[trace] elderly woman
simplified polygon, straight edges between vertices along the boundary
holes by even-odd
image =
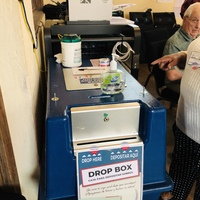
[[[161,194],[161,199],[169,199],[186,200],[193,186],[195,181],[196,181],[194,197],[194,200],[200,200],[200,37],[199,37],[191,43],[188,48],[186,52],[180,52],[173,54],[165,56],[153,62],[152,65],[159,64],[160,68],[166,71],[171,69],[173,66],[177,66],[182,69],[184,68],[183,76],[181,82],[180,95],[178,104],[175,125],[174,123],[173,128],[175,139],[175,144],[174,149],[172,155],[172,160],[170,166],[169,174],[174,182],[173,188],[171,192]],[[200,16],[197,18],[192,18],[188,19],[195,23],[200,23]]]

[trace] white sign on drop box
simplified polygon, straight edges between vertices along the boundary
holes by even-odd
[[[77,178],[78,200],[93,200],[93,198],[99,200],[109,200],[113,198],[117,200],[142,200],[143,186],[143,142],[139,142],[133,146],[129,145],[128,149],[124,149],[119,146],[111,146],[107,149],[100,148],[95,152],[89,151],[80,151],[76,152],[77,166]]]

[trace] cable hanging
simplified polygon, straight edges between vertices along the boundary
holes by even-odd
[[[33,47],[34,49],[37,48],[37,44],[35,42],[33,34],[30,26],[27,18],[25,6],[23,1],[18,1],[20,2],[20,6],[22,11],[24,20],[29,31],[31,35],[31,38],[33,43]]]
[[[135,52],[131,47],[128,42],[124,42],[125,41],[121,42],[117,42],[113,48],[112,53],[112,54],[117,55],[116,58],[117,60],[124,61],[128,60],[131,54],[131,51],[134,55],[135,53]],[[128,50],[125,52],[123,52],[119,50],[121,48],[122,50],[122,45]]]

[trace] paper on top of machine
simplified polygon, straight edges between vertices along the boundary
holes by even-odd
[[[123,4],[113,5],[113,9],[111,10],[115,11],[119,11],[125,9],[123,8],[127,8],[135,5],[137,4],[130,3],[126,3],[128,4]]]

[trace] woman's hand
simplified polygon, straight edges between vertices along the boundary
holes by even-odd
[[[154,65],[158,64],[160,68],[161,69],[165,71],[167,71],[171,69],[172,67],[177,66],[181,69],[184,69],[185,68],[185,64],[187,55],[187,52],[182,51],[177,53],[164,56],[152,62],[151,64]]]

